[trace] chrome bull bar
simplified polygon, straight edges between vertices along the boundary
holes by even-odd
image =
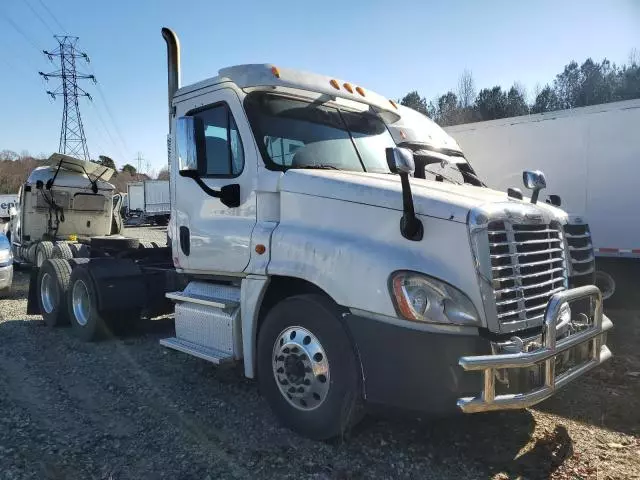
[[[484,371],[483,389],[480,396],[460,398],[457,403],[460,409],[466,413],[525,408],[535,404],[553,395],[556,391],[611,357],[611,352],[603,342],[603,333],[612,328],[613,324],[602,312],[602,295],[597,287],[590,285],[556,293],[552,296],[545,312],[541,347],[533,352],[527,352],[461,357],[458,364],[466,371]],[[496,395],[496,370],[533,367],[544,361],[543,385],[526,393]],[[593,317],[590,327],[558,341],[556,331],[561,308],[565,303],[589,298],[595,301]],[[566,372],[556,375],[556,357],[574,347],[586,344],[592,342],[592,347],[589,357],[585,362],[569,368]]]

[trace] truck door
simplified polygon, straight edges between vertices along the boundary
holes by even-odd
[[[242,273],[250,261],[250,239],[256,220],[256,205],[255,186],[257,167],[257,154],[251,131],[239,98],[231,88],[221,88],[194,98],[179,102],[176,106],[176,116],[194,116],[202,120],[204,127],[204,141],[206,152],[206,172],[197,180],[180,175],[177,167],[172,169],[172,177],[175,187],[171,189],[175,227],[174,258],[176,254],[180,268],[193,273]],[[218,190],[230,184],[240,184],[240,203],[238,207],[228,207],[205,189]]]

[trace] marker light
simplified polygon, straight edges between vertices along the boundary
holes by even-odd
[[[397,105],[393,100],[389,100],[390,104],[396,109],[397,109]]]
[[[272,66],[271,69],[272,74],[277,78],[280,78],[280,74],[279,70],[276,66]]]
[[[363,89],[362,88],[358,86],[358,87],[355,88],[355,89],[361,96],[365,97],[365,93]]]
[[[333,78],[330,82],[331,86],[338,90],[340,89],[339,83],[334,79]]]
[[[353,86],[352,88],[351,84],[345,82],[343,85],[343,86],[349,93],[353,93]]]

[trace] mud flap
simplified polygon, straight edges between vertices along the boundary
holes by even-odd
[[[39,306],[38,295],[38,277],[39,269],[34,267],[35,268],[31,268],[30,274],[29,287],[27,301],[27,315],[40,315],[41,313]]]
[[[127,259],[105,258],[93,258],[86,264],[98,294],[98,310],[102,312],[107,311],[132,309],[145,307],[147,303],[147,291],[143,273],[134,261]]]

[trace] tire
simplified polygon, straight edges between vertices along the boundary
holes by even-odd
[[[154,243],[156,242],[149,242],[141,241],[140,240],[138,249],[146,249],[157,248],[157,244]]]
[[[70,247],[68,243],[64,242],[56,242],[54,245],[51,258],[58,259],[62,259],[69,260],[74,258],[73,252]]]
[[[71,273],[71,267],[66,259],[48,259],[43,263],[38,272],[37,295],[39,308],[46,326],[53,327],[68,324],[69,320],[67,305],[67,294],[69,286]]]
[[[108,237],[95,237],[91,239],[91,247],[108,249],[115,250],[120,250],[137,249],[140,243],[139,239],[123,237],[114,238]]]
[[[97,293],[87,265],[79,264],[72,270],[67,298],[68,313],[74,335],[85,342],[96,341],[104,338],[108,335],[109,331],[106,321],[99,313],[97,309]]]
[[[73,258],[90,258],[90,250],[88,245],[77,243],[68,244],[73,255]]]
[[[339,309],[331,300],[321,295],[305,294],[283,300],[270,310],[261,327],[258,338],[257,356],[258,378],[261,392],[282,424],[299,434],[317,440],[325,440],[345,433],[362,418],[361,375],[352,344],[341,322]]]
[[[54,247],[53,243],[49,241],[43,241],[38,243],[35,249],[35,262],[36,267],[40,268],[45,260],[52,258],[53,247]]]

